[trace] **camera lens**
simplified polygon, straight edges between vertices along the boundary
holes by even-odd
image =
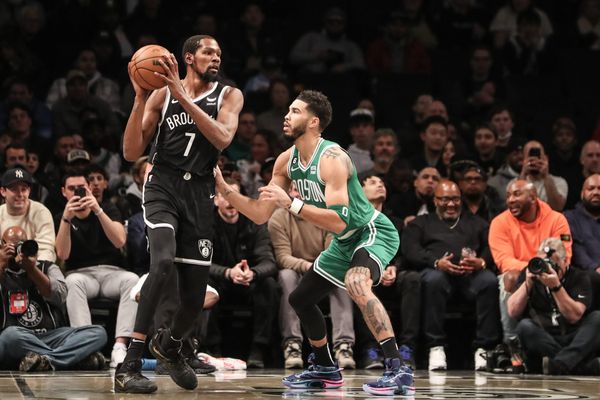
[[[547,268],[546,263],[543,259],[538,257],[533,257],[529,262],[527,266],[528,270],[533,274],[540,274],[547,271]]]

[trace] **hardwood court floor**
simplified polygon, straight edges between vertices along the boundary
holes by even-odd
[[[199,377],[199,388],[194,391],[185,391],[176,386],[168,377],[157,377],[152,373],[146,374],[159,385],[158,393],[150,395],[115,394],[112,389],[112,371],[93,373],[60,372],[20,374],[16,372],[0,372],[0,400],[26,399],[51,400],[71,399],[75,400],[134,399],[228,400],[233,399],[291,399],[295,400],[324,399],[381,399],[386,397],[373,397],[362,391],[361,386],[365,381],[377,377],[378,373],[370,371],[345,371],[344,376],[346,382],[343,390],[290,391],[281,386],[281,376],[291,371],[277,370],[253,370],[246,372],[219,372],[213,375]],[[453,371],[446,373],[429,373],[417,370],[416,377],[417,392],[413,399],[561,399],[600,399],[600,377],[558,377],[499,375],[466,371]]]

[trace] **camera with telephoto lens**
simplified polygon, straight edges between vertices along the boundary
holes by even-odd
[[[527,269],[533,274],[538,275],[542,273],[548,273],[551,268],[558,272],[559,267],[551,258],[552,254],[556,251],[554,249],[544,248],[544,250],[546,253],[546,258],[536,257],[532,258],[527,265]]]
[[[37,255],[39,248],[38,243],[34,240],[25,240],[23,241],[19,241],[15,246],[16,254],[20,254],[25,257],[29,257]]]

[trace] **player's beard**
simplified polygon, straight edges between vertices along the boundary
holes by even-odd
[[[205,82],[208,83],[217,81],[218,77],[218,72],[216,73],[212,72],[207,70],[206,72],[199,74],[200,75],[200,79]]]
[[[289,134],[284,134],[283,136],[286,141],[290,143],[292,143],[298,138],[303,135],[306,131],[307,126],[308,122],[306,120],[302,125],[291,128]]]

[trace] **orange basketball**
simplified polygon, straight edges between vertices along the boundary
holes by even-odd
[[[166,85],[161,78],[154,75],[154,71],[162,74],[167,74],[163,67],[158,61],[159,59],[164,61],[164,56],[167,56],[171,53],[165,48],[158,45],[146,45],[135,52],[132,58],[132,66],[130,67],[132,71],[132,75],[135,82],[143,88],[149,90],[158,89]]]

